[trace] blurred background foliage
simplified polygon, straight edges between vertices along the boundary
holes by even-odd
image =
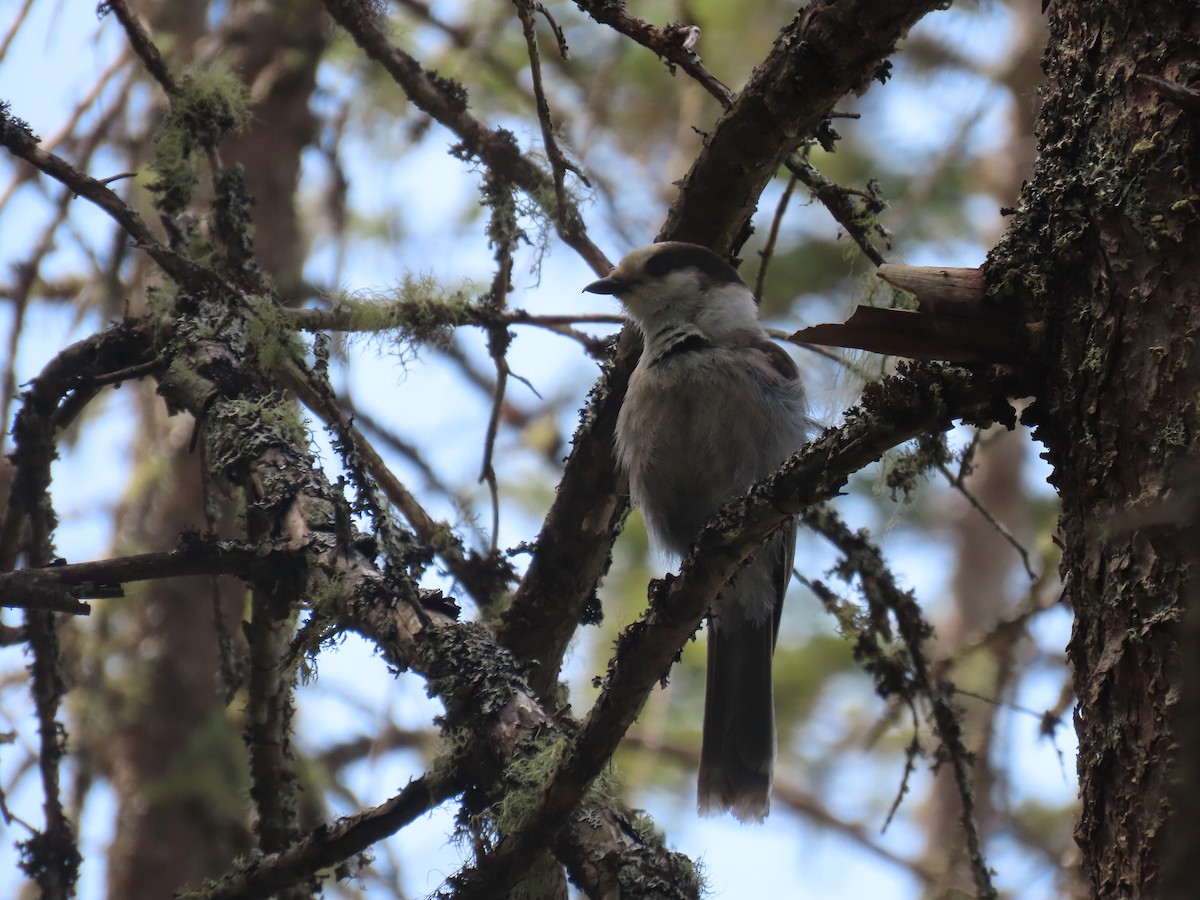
[[[413,275],[434,279],[445,291],[481,295],[491,279],[479,171],[447,153],[454,137],[404,100],[395,84],[326,19],[319,4],[225,0],[135,4],[176,73],[223,63],[242,76],[256,105],[253,125],[222,152],[246,165],[261,260],[284,298],[319,308],[344,291],[388,293]],[[914,774],[904,775],[915,727],[905,711],[884,705],[807,581],[819,579],[854,605],[857,588],[831,574],[837,556],[814,535],[802,536],[775,664],[780,746],[775,810],[761,830],[694,818],[694,782],[704,677],[702,641],[687,647],[667,686],[654,695],[615,762],[628,801],[651,812],[676,847],[704,861],[716,896],[941,897],[969,887],[953,791],[934,774],[936,746],[922,723]],[[1008,897],[1073,895],[1073,739],[1066,717],[1073,702],[1063,658],[1069,615],[1056,606],[1055,502],[1028,436],[961,429],[949,435],[955,461],[907,494],[893,496],[886,479],[904,466],[901,454],[859,475],[837,506],[855,526],[869,527],[937,627],[936,666],[960,688],[991,865]],[[242,587],[205,581],[148,586],[69,625],[71,806],[88,850],[83,896],[157,896],[189,879],[222,873],[228,852],[251,847],[236,670]],[[885,83],[839,105],[834,149],[808,148],[808,161],[834,183],[883,198],[878,245],[890,262],[979,265],[1030,167],[1042,25],[1035,0],[987,0],[928,15],[902,44]],[[538,21],[540,60],[558,140],[582,174],[567,180],[584,204],[590,234],[614,258],[651,239],[721,105],[697,84],[569,3],[551,3]],[[478,546],[492,540],[490,497],[478,479],[495,377],[482,333],[465,330],[416,347],[408,337],[335,337],[334,384],[406,484]],[[14,21],[0,24],[0,91],[54,150],[97,177],[136,172],[120,189],[146,211],[150,148],[163,98],[129,54],[117,23],[75,0],[13,0]],[[16,388],[68,341],[144,306],[156,276],[95,211],[5,159],[0,161],[0,305],[5,422],[11,421]],[[181,529],[228,520],[188,448],[191,424],[168,416],[151,389],[127,384],[81,420],[55,469],[55,501],[64,519],[57,550],[72,561],[171,546]],[[362,644],[351,638],[319,657],[316,682],[300,690],[297,739],[304,756],[308,824],[381,800],[431,759],[436,711],[413,676],[394,679]],[[533,388],[510,386],[495,447],[501,495],[499,547],[515,549],[535,536],[596,366],[582,342],[542,329],[517,329],[508,362]],[[762,197],[753,237],[740,252],[747,283],[762,281],[764,317],[781,330],[845,318],[856,303],[892,304],[892,294],[825,210],[783,171]],[[385,6],[392,39],[431,69],[464,85],[475,117],[511,130],[523,149],[541,146],[526,44],[512,6],[475,0],[398,0]],[[795,11],[794,3],[641,2],[629,11],[652,23],[699,25],[698,52],[708,70],[736,92]],[[571,709],[585,712],[617,631],[640,613],[648,580],[664,571],[635,512],[615,550],[599,627],[581,629],[568,664]],[[13,844],[37,804],[32,726],[20,646],[0,650],[0,781],[11,817],[0,870],[4,894],[19,891]],[[435,889],[465,851],[448,841],[451,808],[381,844],[359,885],[329,887],[330,894],[417,897]],[[591,275],[527,205],[513,304],[540,314],[614,313],[578,291]],[[792,347],[807,376],[817,426],[836,423],[863,383],[894,363],[865,353],[830,356]],[[336,460],[315,425],[313,439],[336,478]],[[224,845],[206,858],[195,842],[216,835]],[[579,332],[601,338],[614,326],[581,323]],[[453,593],[453,583],[432,572],[427,580]],[[551,16],[570,53],[559,54]]]

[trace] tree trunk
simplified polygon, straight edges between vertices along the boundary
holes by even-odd
[[[1187,504],[1200,424],[1195,401],[1200,386],[1193,358],[1194,334],[1200,326],[1200,257],[1190,250],[1197,238],[1195,186],[1200,175],[1189,113],[1183,111],[1140,74],[1185,84],[1197,69],[1196,10],[1191,4],[1167,2],[1099,4],[1065,0],[1048,4],[1050,34],[1039,129],[1040,158],[1013,227],[990,261],[988,273],[1000,296],[1023,301],[1028,319],[1045,323],[1044,340],[1033,357],[1043,386],[1028,416],[1054,467],[1053,482],[1061,494],[1064,598],[1076,612],[1069,652],[1075,675],[1082,811],[1077,833],[1093,895],[1100,898],[1163,897],[1160,873],[1172,801],[1173,708],[1178,698],[1178,637],[1174,624],[1181,616],[1192,549]]]
[[[113,614],[112,632],[136,637],[117,641],[128,648],[126,685],[109,693],[118,725],[109,746],[111,777],[118,804],[116,831],[109,855],[108,897],[132,900],[168,897],[178,887],[221,875],[231,855],[248,852],[253,846],[245,804],[245,752],[226,720],[218,667],[219,655],[214,625],[213,577],[193,577],[154,582],[146,592],[137,591],[125,610]],[[197,526],[203,506],[199,461],[174,432],[184,447],[169,449],[160,460],[143,451],[142,469],[160,469],[165,474],[131,499],[123,518],[129,519],[119,550],[135,552],[169,547],[184,526]],[[219,606],[227,627],[236,630],[244,600],[244,586],[223,577]]]
[[[110,753],[119,810],[109,872],[109,897],[156,898],[222,873],[231,858],[251,848],[250,817],[245,805],[245,754],[236,730],[227,726],[218,667],[220,648],[214,625],[211,578],[191,578],[152,582],[138,601],[136,619],[121,626],[136,629],[151,654],[140,651],[130,665],[134,675],[121,713],[127,721]],[[223,148],[227,163],[243,164],[248,191],[255,199],[256,248],[259,261],[283,292],[294,293],[305,254],[294,202],[302,153],[317,131],[309,105],[318,62],[330,32],[319,2],[302,2],[256,11],[248,4],[234,3],[224,13],[222,37],[227,55],[254,97],[256,128]],[[205,527],[205,502],[199,475],[203,459],[186,444],[167,451],[162,459],[146,463],[145,458],[167,442],[158,397],[143,404],[139,449],[145,466],[162,468],[158,479],[137,478],[143,486],[126,501],[133,550],[170,549],[184,530]],[[191,58],[193,44],[210,33],[203,16],[206,5],[182,8],[166,3],[154,18],[160,33],[172,33],[182,46],[175,59]],[[244,586],[230,581],[220,603],[227,630],[237,639],[245,603]]]

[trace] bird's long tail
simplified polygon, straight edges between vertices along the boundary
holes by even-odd
[[[710,620],[708,631],[708,658],[702,743],[698,782],[698,810],[703,816],[729,811],[742,822],[762,821],[768,814],[776,741],[772,687],[773,621],[754,623],[743,620],[725,625]]]

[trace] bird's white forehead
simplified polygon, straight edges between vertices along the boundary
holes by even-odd
[[[616,271],[631,274],[639,273],[643,271],[648,260],[659,255],[665,250],[673,246],[680,246],[673,242],[664,242],[640,247],[630,252],[622,258],[617,267]]]

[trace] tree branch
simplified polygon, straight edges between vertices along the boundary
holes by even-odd
[[[97,8],[98,17],[110,11],[118,20],[125,31],[132,49],[137,55],[146,71],[156,80],[168,96],[173,96],[179,93],[179,87],[157,47],[153,42],[143,22],[130,8],[125,0],[104,0]]]
[[[578,252],[597,274],[606,275],[613,265],[588,236],[578,209],[569,200],[566,206],[551,206],[547,199],[556,197],[554,181],[535,163],[520,151],[512,133],[502,129],[491,130],[467,112],[466,95],[461,85],[423,69],[418,61],[390,42],[367,4],[346,0],[325,0],[326,8],[370,58],[381,65],[403,90],[411,102],[459,137],[463,158],[478,158],[497,176],[512,182],[546,213],[564,242]]]
[[[688,43],[688,32],[686,28],[677,27],[660,28],[629,14],[623,4],[588,0],[576,0],[576,5],[595,20],[610,27],[653,52],[665,61],[673,72],[676,67],[682,69],[725,107],[731,104],[735,96],[734,92],[713,75],[704,67],[698,54],[693,51]]]
[[[107,214],[132,237],[137,247],[145,252],[175,281],[190,288],[222,282],[215,272],[168,248],[159,242],[141,217],[104,183],[81,172],[59,157],[38,147],[38,139],[23,121],[12,116],[8,104],[0,101],[0,143],[14,155],[70,188],[79,196],[86,198]]]
[[[813,136],[832,113],[834,105],[848,93],[864,94],[872,80],[887,80],[886,58],[894,51],[896,42],[924,15],[945,5],[941,0],[816,0],[802,8],[781,32],[767,58],[753,71],[747,84],[714,127],[681,185],[660,236],[702,244],[722,254],[736,250],[745,239],[760,193],[787,158],[805,140]]]
[[[261,545],[212,540],[194,533],[184,534],[180,548],[171,551],[141,554],[89,562],[22,569],[0,575],[0,593],[5,599],[1,605],[19,607],[25,604],[10,601],[25,591],[55,585],[72,588],[79,600],[105,596],[108,588],[134,582],[167,578],[219,574],[235,575],[247,579],[268,578],[273,570],[286,565],[297,551],[280,548],[265,554]]]
[[[367,849],[374,843],[390,836],[456,793],[465,786],[438,774],[430,774],[411,781],[399,793],[380,805],[348,817],[332,825],[322,824],[285,850],[253,861],[240,871],[226,875],[216,883],[197,890],[178,893],[178,900],[257,900],[310,878],[318,871],[333,868]]]

